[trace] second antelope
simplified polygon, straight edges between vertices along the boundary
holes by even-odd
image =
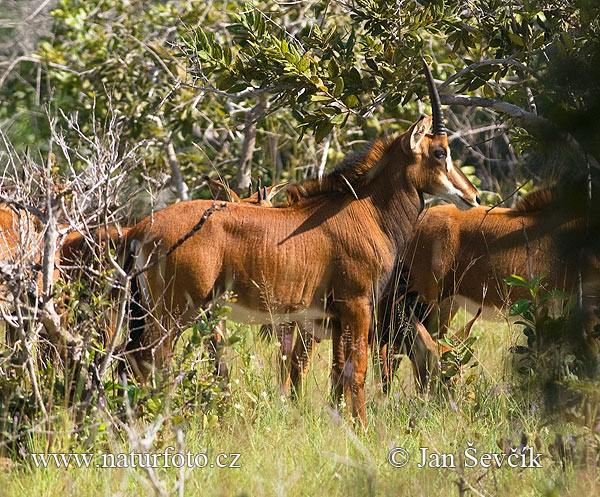
[[[170,356],[173,334],[166,322],[174,317],[182,324],[194,320],[200,307],[208,305],[229,289],[236,295],[230,318],[235,321],[262,324],[297,321],[308,331],[318,335],[324,321],[329,320],[333,343],[332,383],[334,401],[339,401],[343,392],[351,402],[353,415],[365,422],[364,385],[367,366],[367,344],[374,300],[391,277],[398,253],[404,251],[423,205],[422,193],[429,193],[450,200],[463,209],[478,205],[477,191],[451,160],[438,96],[427,68],[434,117],[423,117],[397,138],[377,141],[364,151],[350,154],[335,171],[320,181],[310,181],[300,185],[301,199],[289,207],[267,209],[252,205],[232,203],[208,217],[202,229],[167,255],[168,250],[184,237],[214,202],[199,200],[179,203],[157,212],[139,223],[127,233],[126,240],[139,266],[158,261],[139,277],[140,293],[146,307],[152,311],[139,338],[140,346],[132,357],[142,377],[150,372],[154,361],[158,366]],[[428,133],[433,121],[433,134]]]
[[[525,287],[508,287],[503,279],[515,273],[529,279],[544,274],[547,288],[563,290],[570,295],[580,294],[580,310],[568,331],[580,357],[586,361],[592,373],[596,366],[596,345],[590,335],[596,322],[593,310],[600,302],[600,206],[596,200],[591,206],[587,204],[586,188],[582,183],[567,187],[539,190],[529,194],[520,201],[516,208],[476,208],[464,213],[451,206],[433,207],[423,214],[416,226],[415,233],[403,259],[403,269],[410,282],[411,291],[417,292],[429,308],[425,323],[428,331],[434,335],[444,336],[457,309],[463,306],[472,311],[483,306],[487,316],[491,318],[496,310],[504,309],[517,300],[532,298]]]

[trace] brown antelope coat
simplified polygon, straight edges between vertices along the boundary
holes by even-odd
[[[525,197],[515,209],[478,207],[466,213],[451,206],[433,207],[423,214],[417,225],[414,236],[404,258],[404,266],[409,275],[411,289],[418,292],[428,303],[440,302],[439,321],[443,335],[455,311],[462,303],[474,308],[481,306],[489,310],[502,309],[519,299],[532,297],[526,289],[518,286],[508,287],[503,279],[514,273],[528,279],[545,273],[548,287],[563,290],[571,294],[576,294],[578,268],[581,263],[583,297],[586,304],[598,303],[600,284],[599,260],[600,250],[600,220],[592,210],[588,224],[581,197],[570,191],[561,194],[558,190],[540,190]],[[428,330],[435,331],[437,327],[434,319],[429,321]]]
[[[440,375],[437,369],[441,356],[451,348],[434,341],[416,315],[405,316],[402,311],[414,305],[414,292],[406,299],[407,287],[399,288],[404,282],[397,281],[399,275],[394,278],[378,304],[378,316],[379,330],[372,330],[369,336],[372,347],[379,348],[378,358],[381,366],[384,392],[388,393],[389,385],[388,347],[393,341],[394,349],[408,355],[412,363],[417,387],[422,388],[427,387],[429,377]],[[315,344],[314,335],[303,328],[303,323],[281,323],[273,329],[272,324],[266,324],[261,327],[261,335],[269,337],[274,333],[280,345],[278,357],[280,376],[280,386],[283,393],[288,394],[290,383],[297,385],[302,378],[310,360]],[[264,207],[272,207],[270,199],[283,189],[287,189],[287,200],[290,205],[303,199],[301,186],[284,183],[270,187],[260,187],[254,195],[242,200],[227,186],[219,181],[205,177],[215,200],[255,203]],[[216,368],[219,375],[227,377],[227,365],[223,360],[217,345],[220,340],[225,323],[221,322],[215,337],[207,345],[216,356]],[[468,336],[472,323],[470,327],[465,327],[464,336]],[[297,326],[298,334],[294,342],[294,331]],[[292,394],[296,394],[297,390],[292,390]]]
[[[333,344],[332,380],[336,400],[343,390],[352,401],[352,411],[364,421],[364,382],[367,364],[367,343],[373,300],[389,279],[398,254],[405,249],[422,206],[422,192],[448,198],[467,208],[477,204],[477,192],[460,171],[452,165],[445,134],[426,134],[432,122],[429,117],[418,121],[405,133],[392,141],[377,141],[365,152],[351,155],[336,171],[321,181],[313,181],[302,185],[302,200],[286,208],[264,209],[253,205],[232,204],[208,217],[202,229],[166,257],[161,256],[188,232],[214,202],[197,200],[175,204],[150,216],[131,229],[126,237],[128,245],[137,256],[137,265],[142,266],[149,261],[158,260],[140,279],[141,293],[153,316],[151,325],[141,337],[142,344],[153,347],[154,359],[160,363],[169,355],[171,349],[168,320],[174,318],[185,323],[195,318],[199,308],[215,300],[228,289],[236,295],[230,319],[243,322],[263,323],[301,321],[316,332],[323,320],[331,320]],[[139,371],[150,372],[153,354],[146,351],[136,357]]]

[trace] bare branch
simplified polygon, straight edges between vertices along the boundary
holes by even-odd
[[[166,143],[167,158],[171,171],[171,179],[177,191],[179,199],[183,201],[189,200],[189,189],[183,178],[180,167],[172,141],[170,137]]]
[[[538,131],[542,128],[553,127],[553,124],[548,120],[531,112],[525,110],[513,104],[494,99],[481,97],[475,97],[460,95],[456,95],[440,94],[442,104],[447,105],[457,105],[471,107],[479,107],[490,108],[508,116],[514,120],[521,126],[532,131]]]
[[[219,90],[209,83],[209,86],[200,86],[178,80],[177,83],[181,86],[197,90],[203,92],[208,92],[234,100],[240,100],[257,96],[266,93],[276,93],[288,90],[299,89],[299,86],[294,84],[276,85],[263,88],[255,88],[251,87],[238,93],[230,93]]]
[[[486,59],[473,63],[459,71],[439,85],[438,89],[442,90],[465,74],[472,71],[476,70],[477,68],[489,65],[499,65],[503,64],[515,66],[524,71],[530,74],[537,79],[539,79],[536,73],[532,70],[520,62],[515,60],[511,57],[507,58],[499,59]]]
[[[556,129],[555,124],[543,117],[523,109],[513,104],[489,98],[462,96],[458,96],[443,94],[439,96],[443,105],[458,105],[470,107],[480,107],[489,108],[504,114],[508,116],[512,119],[520,126],[535,134],[548,129]],[[562,137],[573,149],[577,153],[592,167],[596,169],[600,169],[600,165],[595,157],[587,152],[583,147],[571,134],[567,133],[561,132]]]

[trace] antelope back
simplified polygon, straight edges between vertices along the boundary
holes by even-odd
[[[506,302],[531,297],[524,287],[507,287],[503,279],[512,274],[517,274],[527,279],[545,272],[547,285],[569,292],[575,290],[577,271],[582,249],[590,254],[597,253],[597,249],[586,240],[586,222],[583,216],[570,214],[557,204],[551,204],[546,208],[526,209],[487,208],[481,207],[463,213],[451,206],[434,206],[423,214],[416,227],[413,238],[403,258],[403,263],[411,282],[411,288],[420,293],[426,301],[433,302],[458,295],[477,305],[483,304],[488,309],[505,307]],[[581,271],[585,282],[591,280],[597,271]]]

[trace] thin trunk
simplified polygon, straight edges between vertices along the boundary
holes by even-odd
[[[247,191],[251,184],[251,171],[252,159],[255,146],[256,136],[256,124],[257,118],[267,109],[267,102],[266,97],[261,95],[259,102],[247,112],[246,118],[245,133],[239,165],[239,168],[232,188],[239,194]]]
[[[170,138],[169,138],[166,144],[167,157],[171,173],[171,181],[177,191],[178,196],[181,201],[189,200],[189,189],[183,178],[180,168],[179,161],[178,161],[174,147]]]

